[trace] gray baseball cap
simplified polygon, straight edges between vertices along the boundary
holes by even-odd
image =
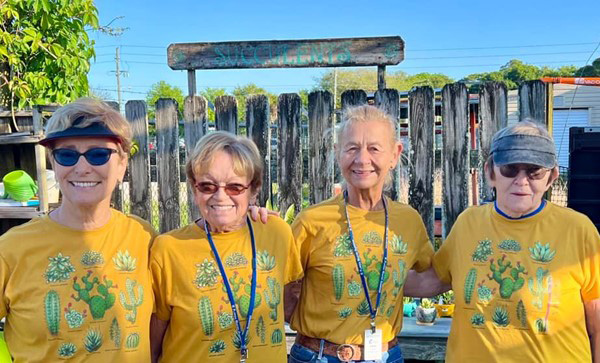
[[[554,168],[557,164],[555,145],[552,138],[542,135],[525,134],[516,132],[515,128],[507,127],[495,134],[492,140],[492,144],[490,150],[494,164],[498,165],[515,164],[520,163],[536,165],[546,168]]]

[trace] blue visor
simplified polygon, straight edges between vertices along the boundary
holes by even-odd
[[[52,142],[58,139],[78,137],[111,138],[115,139],[120,142],[121,138],[102,123],[100,122],[95,122],[86,127],[77,127],[85,118],[83,115],[74,121],[72,126],[64,130],[55,132],[48,133],[45,138],[39,141],[40,144],[47,147]]]

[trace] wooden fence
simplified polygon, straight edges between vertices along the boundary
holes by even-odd
[[[298,94],[281,94],[278,99],[277,133],[271,134],[268,98],[263,95],[251,95],[247,101],[245,132],[259,146],[266,165],[270,165],[272,137],[277,139],[277,175],[271,175],[270,168],[265,167],[263,188],[258,197],[262,206],[270,196],[270,185],[277,177],[279,209],[285,211],[292,203],[298,212],[302,205],[302,184],[308,184],[310,204],[317,203],[332,196],[334,181],[334,135],[331,131],[335,120],[332,95],[326,91],[315,91],[308,95],[308,141],[305,146],[308,156],[308,180],[302,180],[302,104]],[[466,86],[460,83],[446,85],[441,92],[442,124],[442,186],[443,234],[449,231],[459,213],[469,205],[469,181],[473,172],[480,171],[488,153],[491,136],[499,129],[507,125],[507,91],[504,85],[497,83],[483,84],[479,92],[478,126],[474,153],[470,142],[469,97]],[[431,238],[434,230],[434,161],[435,105],[434,92],[431,87],[416,87],[408,93],[408,147],[404,153],[406,157],[394,172],[394,180],[390,193],[391,198],[399,199],[400,182],[408,169],[408,201],[421,215]],[[160,233],[180,226],[180,208],[187,205],[189,220],[197,218],[199,214],[188,189],[187,201],[180,198],[179,125],[176,102],[171,99],[160,99],[156,104],[156,153],[158,176],[158,215]],[[130,212],[151,221],[150,162],[147,111],[144,101],[129,101],[125,106],[125,115],[133,126],[135,142],[139,145],[139,150],[131,159],[129,165],[130,184],[129,193]],[[196,141],[208,131],[207,101],[199,96],[191,96],[185,99],[183,131],[186,149],[189,154]],[[544,117],[546,113],[546,85],[539,81],[529,81],[520,86],[519,95],[522,118],[528,116]],[[239,133],[236,99],[231,96],[220,96],[215,103],[216,129]],[[375,92],[374,103],[399,120],[401,105],[400,93],[392,88]],[[368,103],[367,93],[361,90],[351,90],[342,93],[342,108]],[[479,189],[482,200],[491,200],[490,190],[481,176],[479,182],[470,186]],[[117,190],[113,199],[116,208],[123,208],[122,190]]]

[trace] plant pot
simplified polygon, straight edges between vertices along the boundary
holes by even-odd
[[[423,308],[419,306],[416,310],[416,324],[419,325],[423,325],[430,326],[434,324],[437,316],[437,312],[435,307],[429,308]]]
[[[37,186],[31,177],[24,170],[15,170],[3,176],[3,181],[5,193],[4,198],[9,197],[14,200],[19,201],[26,201],[32,198],[36,194],[38,189]]]
[[[436,312],[437,310],[437,315],[440,317],[452,317],[454,311],[455,305],[453,304],[435,304]]]
[[[403,315],[408,317],[412,317],[415,313],[415,311],[417,307],[416,303],[412,302],[408,303],[405,303],[403,306]]]

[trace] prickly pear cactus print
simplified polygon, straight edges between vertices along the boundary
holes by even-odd
[[[345,319],[350,316],[352,312],[352,308],[348,307],[343,307],[343,308],[339,310],[338,315],[339,318],[344,319]]]
[[[76,353],[77,349],[75,345],[75,344],[68,342],[70,343],[62,343],[59,347],[58,352],[58,356],[62,358],[69,358],[73,356]]]
[[[51,290],[47,292],[45,297],[44,304],[46,320],[47,328],[51,335],[58,335],[60,324],[60,299],[58,294],[55,290]]]
[[[518,261],[513,268],[511,261],[505,262],[506,255],[503,255],[503,257],[497,261],[497,267],[494,263],[494,259],[490,259],[490,269],[493,275],[488,275],[488,279],[496,281],[499,285],[499,293],[502,298],[509,299],[512,295],[515,292],[522,288],[525,282],[524,278],[521,274],[525,275],[527,272],[523,266]],[[509,268],[509,276],[505,276],[503,275]]]
[[[345,233],[340,236],[337,237],[334,248],[333,253],[334,257],[343,257],[350,256],[353,254],[353,250],[351,242],[349,237],[347,233]]]
[[[77,277],[73,277],[73,289],[77,292],[77,296],[71,295],[72,298],[76,301],[83,301],[88,304],[92,316],[95,321],[103,318],[106,311],[114,305],[115,301],[115,294],[109,291],[112,288],[117,288],[110,279],[109,281],[105,275],[102,280],[97,277],[91,279],[92,271],[88,271],[87,275],[83,276],[81,279],[81,284],[77,281]],[[97,294],[93,295],[94,287],[96,286]]]
[[[89,250],[89,251],[84,252],[82,256],[80,261],[84,266],[89,267],[96,266],[104,264],[104,259],[101,253],[96,251]]]
[[[471,268],[468,273],[465,280],[464,291],[464,299],[466,304],[470,304],[471,300],[475,287],[477,276],[477,271],[475,268]]]
[[[76,329],[82,326],[87,316],[86,309],[80,312],[72,308],[72,303],[68,303],[67,307],[64,310],[64,316],[68,326],[71,329]]]
[[[210,299],[205,296],[201,297],[198,303],[198,310],[201,322],[203,333],[207,336],[211,336],[214,332],[214,322],[212,306]]]
[[[363,242],[364,244],[373,245],[381,245],[383,241],[381,237],[377,232],[373,231],[369,231],[363,235]]]
[[[332,274],[334,293],[335,298],[337,301],[341,300],[344,290],[344,280],[345,276],[344,267],[342,264],[336,264],[333,269]]]
[[[196,277],[194,281],[194,285],[199,288],[208,287],[212,287],[217,283],[218,279],[219,273],[215,265],[214,261],[206,259],[202,263],[196,264]]]
[[[238,252],[234,252],[228,256],[227,257],[225,263],[226,266],[231,268],[236,267],[248,266],[248,261],[247,259],[242,253]]]
[[[49,263],[44,274],[47,283],[53,283],[67,281],[70,277],[71,273],[75,271],[74,267],[70,261],[70,256],[63,256],[62,253],[58,253],[58,255],[54,257],[49,257]]]
[[[211,345],[209,349],[209,353],[214,354],[218,354],[223,352],[226,348],[226,344],[224,340],[219,339],[219,340],[214,341]]]
[[[492,247],[492,241],[489,239],[480,240],[475,250],[472,255],[472,261],[477,262],[486,262],[493,252]]]

